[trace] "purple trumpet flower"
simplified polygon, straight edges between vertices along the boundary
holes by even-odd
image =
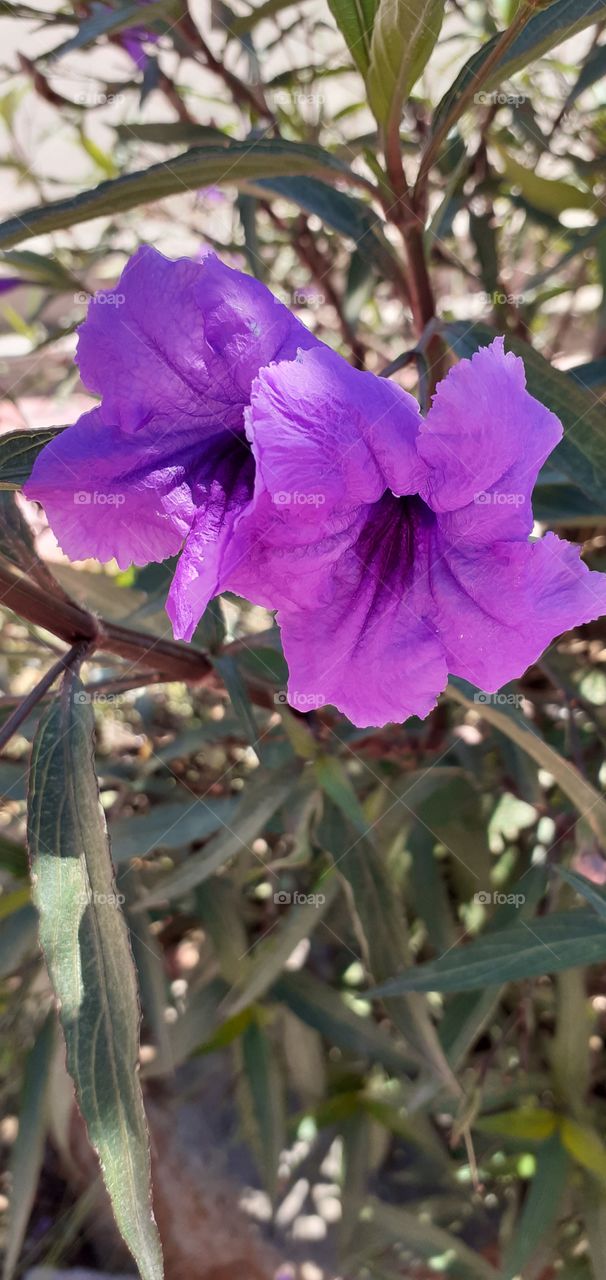
[[[175,635],[189,640],[210,597],[227,588],[276,611],[290,672],[289,701],[301,709],[332,703],[360,727],[428,715],[451,672],[491,692],[524,671],[560,632],[606,612],[606,577],[587,570],[576,547],[550,534],[532,542],[531,492],[539,469],[562,435],[560,421],[526,391],[523,361],[505,352],[502,338],[456,366],[440,384],[424,420],[413,397],[391,382],[357,370],[313,337],[263,285],[207,256],[202,263],[171,262],[145,247],[132,258],[115,290],[96,296],[81,330],[77,357],[85,384],[102,396],[102,403],[49,445],[38,457],[25,493],[44,504],[52,528],[69,557],[116,558],[121,567],[166,558],[182,549],[167,604]]]

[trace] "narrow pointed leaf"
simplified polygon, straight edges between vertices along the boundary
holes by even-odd
[[[369,65],[373,24],[379,0],[328,0],[329,6],[336,22],[346,42],[350,52],[359,70],[365,76]]]
[[[444,0],[380,0],[373,28],[367,84],[370,105],[379,123],[398,125],[404,104],[411,90],[422,73],[440,33],[444,12]]]
[[[467,62],[437,107],[432,124],[432,131],[436,131],[446,117],[456,113],[456,103],[470,82],[475,79],[482,90],[488,90],[497,87],[518,71],[531,64],[565,39],[606,18],[606,4],[602,0],[556,0],[533,15],[510,47],[485,78],[482,74],[482,69],[500,37],[500,33],[484,44]]]
[[[108,216],[185,191],[223,183],[238,187],[255,179],[282,175],[313,174],[319,176],[355,178],[346,165],[320,147],[294,142],[261,139],[256,141],[230,141],[225,147],[209,146],[194,148],[172,159],[169,165],[163,162],[103,183],[77,195],[26,210],[0,225],[0,248],[8,248],[32,237],[75,225],[97,217]]]
[[[563,879],[581,896],[591,905],[602,919],[606,920],[606,891],[590,881],[584,876],[563,867],[558,866],[553,869]]]
[[[93,763],[94,720],[90,701],[81,701],[82,685],[73,672],[67,672],[60,695],[44,715],[34,741],[31,764],[28,831],[36,900],[40,917],[40,940],[57,1000],[67,1048],[67,1063],[92,1145],[97,1152],[117,1224],[138,1265],[142,1280],[163,1280],[161,1249],[150,1204],[150,1156],[138,1071],[139,1009],[134,968],[125,922],[117,900],[107,833]]]
[[[530,922],[520,920],[508,927],[485,935],[468,944],[460,945],[435,961],[410,968],[377,989],[373,994],[383,996],[393,996],[412,991],[433,991],[448,992],[469,990],[551,974],[571,968],[603,962],[606,958],[606,924],[589,908],[558,913],[534,919]]]
[[[247,788],[235,813],[229,822],[224,822],[224,829],[215,836],[197,853],[168,875],[152,890],[139,901],[139,908],[180,897],[206,880],[217,871],[231,858],[248,852],[251,843],[259,836],[276,811],[292,792],[297,780],[297,774],[290,768],[287,773],[267,776]]]
[[[547,1238],[557,1219],[558,1213],[570,1171],[570,1160],[558,1134],[554,1134],[538,1151],[536,1159],[536,1170],[519,1219],[516,1223],[510,1244],[506,1251],[503,1267],[503,1280],[511,1280],[518,1275],[530,1260],[542,1241]]]

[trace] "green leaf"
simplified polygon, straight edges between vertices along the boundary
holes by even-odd
[[[242,1083],[245,1095],[245,1127],[249,1128],[251,1138],[270,1198],[274,1202],[277,1196],[279,1159],[286,1142],[284,1092],[283,1084],[274,1047],[267,1033],[257,1019],[250,1022],[242,1036]]]
[[[283,973],[272,990],[272,996],[283,1001],[299,1019],[325,1037],[329,1043],[357,1057],[362,1057],[379,1062],[396,1074],[406,1074],[418,1071],[418,1061],[407,1052],[381,1027],[376,1024],[372,1017],[356,1013],[345,1000],[340,992],[320,981],[305,970]]]
[[[412,991],[435,991],[448,992],[469,990],[551,974],[570,968],[606,961],[606,924],[597,918],[593,911],[581,909],[535,918],[529,923],[520,919],[509,927],[488,933],[466,945],[461,945],[438,959],[410,969],[377,988],[373,994],[381,996],[393,996]]]
[[[38,914],[33,904],[28,904],[13,913],[2,922],[2,927],[0,931],[0,978],[4,978],[17,971],[20,967],[36,950],[38,934]]]
[[[120,141],[127,143],[135,141],[155,143],[162,145],[186,145],[205,144],[209,146],[213,144],[224,146],[229,144],[231,137],[214,126],[197,124],[194,121],[170,121],[134,122],[127,125],[122,124],[115,126],[115,131]]]
[[[530,293],[540,288],[563,270],[575,257],[600,244],[606,234],[606,218],[602,218],[592,226],[575,232],[562,228],[557,230],[565,231],[570,247],[555,263],[543,268],[525,281],[525,292]],[[567,369],[566,375],[575,377],[575,370]],[[576,381],[581,381],[586,385],[592,385],[592,383],[585,384],[585,379],[577,378]],[[597,360],[591,364],[601,364]]]
[[[205,839],[230,823],[237,806],[236,798],[230,796],[204,799],[196,797],[189,802],[171,803],[153,806],[148,813],[141,816],[124,818],[111,825],[111,833],[114,861],[118,864],[133,858],[144,858],[162,849],[178,850],[196,841]]]
[[[275,178],[262,181],[255,185],[264,190],[269,190],[295,203],[308,212],[321,218],[325,225],[353,240],[361,257],[387,278],[393,277],[399,269],[394,253],[384,235],[384,223],[369,206],[347,193],[334,189],[325,183],[313,178]]]
[[[21,430],[9,432],[0,438],[0,490],[14,490],[22,487],[30,476],[33,465],[40,451],[62,432],[63,426],[36,430]]]
[[[485,79],[482,75],[482,69],[502,34],[497,34],[483,45],[467,62],[437,107],[432,123],[432,132],[436,131],[446,117],[450,115],[461,95],[470,83],[477,78],[478,84],[485,91],[499,86],[517,72],[538,59],[562,41],[593,24],[606,19],[606,5],[603,0],[557,0],[532,16],[510,47]]]
[[[48,1098],[53,1053],[55,1045],[56,1013],[51,1009],[37,1036],[26,1062],[23,1089],[19,1113],[19,1125],[17,1137],[11,1153],[9,1169],[11,1181],[10,1209],[7,1236],[4,1242],[4,1265],[1,1280],[12,1280],[18,1261],[35,1197],[43,1156],[48,1117]]]
[[[309,894],[301,895],[305,900],[292,906],[266,940],[260,942],[255,949],[250,965],[245,972],[244,980],[230,992],[225,1001],[226,1017],[234,1017],[265,993],[279,977],[297,946],[311,935],[330,907],[339,889],[339,883],[335,876],[330,882],[325,876]]]
[[[252,749],[260,760],[264,761],[264,729],[257,723],[254,707],[236,656],[225,653],[221,655],[215,655],[213,659],[214,664],[221,677],[231,701],[234,715],[241,725],[245,736]]]
[[[375,981],[381,981],[407,963],[409,957],[406,919],[398,890],[385,858],[366,838],[355,834],[356,830],[334,805],[327,804],[321,830],[321,838],[325,840],[340,873],[348,883],[361,946],[367,966]],[[402,1005],[388,1006],[388,1012],[396,1026],[434,1074],[456,1096],[458,1088],[448,1066],[426,1003],[414,996]],[[346,802],[342,811],[347,816],[348,811]]]
[[[36,899],[40,917],[40,940],[58,1002],[67,1051],[67,1062],[92,1145],[98,1153],[117,1224],[138,1265],[143,1280],[162,1280],[163,1270],[160,1245],[151,1209],[149,1147],[137,1067],[139,1012],[135,975],[125,922],[118,906],[108,840],[93,762],[94,719],[90,702],[81,700],[82,685],[73,672],[66,673],[60,697],[52,703],[41,722],[34,741],[31,763],[28,830]]]
[[[602,919],[606,920],[606,891],[592,883],[586,877],[561,866],[556,866],[552,869],[591,905]]]
[[[402,1248],[412,1251],[415,1256],[426,1259],[448,1255],[462,1265],[467,1280],[498,1280],[497,1272],[482,1256],[450,1232],[429,1220],[429,1215],[420,1215],[408,1210],[372,1199],[364,1212],[352,1242],[351,1257],[347,1260],[350,1266],[352,1261],[365,1259],[373,1255],[373,1234],[379,1237],[377,1253],[385,1246],[379,1242],[382,1235]]]
[[[575,766],[564,758],[541,738],[535,727],[514,706],[496,707],[488,701],[476,702],[473,697],[473,686],[457,678],[452,678],[447,687],[447,695],[463,705],[481,711],[481,716],[523,749],[538,765],[551,773],[564,793],[568,797],[591,828],[602,846],[606,845],[606,802],[601,794],[589,783]]]
[[[513,187],[518,187],[526,201],[541,212],[557,217],[563,212],[569,209],[578,208],[593,211],[596,203],[595,194],[587,190],[582,190],[570,183],[559,179],[546,178],[538,175],[535,170],[520,163],[503,147],[498,147],[505,174],[504,188],[506,193]]]
[[[444,0],[380,0],[373,28],[367,82],[369,104],[380,125],[398,127],[403,106],[412,88],[425,68],[439,35],[444,15]]]
[[[543,356],[520,339],[507,335],[505,341],[506,349],[513,351],[524,360],[528,389],[560,418],[564,427],[564,436],[553,455],[553,461],[568,478],[603,509],[606,478],[606,422],[602,407],[593,394],[587,392],[564,372],[553,368]],[[460,357],[468,357],[481,347],[490,343],[496,334],[486,325],[458,321],[445,324],[443,330],[446,339]]]
[[[170,1004],[163,952],[158,939],[151,926],[151,920],[147,913],[135,913],[132,909],[136,902],[139,891],[136,880],[129,865],[117,882],[119,891],[124,894],[125,900],[124,908],[136,970],[142,1010],[147,1028],[153,1038],[155,1052],[154,1071],[171,1073],[174,1069],[169,1025],[166,1020],[166,1010]]]
[[[518,1142],[542,1142],[553,1135],[558,1125],[558,1116],[554,1111],[543,1108],[520,1107],[519,1109],[492,1114],[479,1118],[473,1126],[485,1134],[500,1136]]]
[[[291,794],[297,782],[298,774],[290,767],[285,774],[264,776],[248,786],[233,817],[221,832],[210,840],[200,852],[192,856],[182,865],[168,875],[148,894],[143,897],[137,906],[143,907],[182,896],[210,877],[231,858],[249,851],[250,844],[260,835],[275,812]]]
[[[519,1218],[515,1224],[503,1263],[503,1280],[511,1280],[522,1272],[543,1240],[548,1240],[555,1225],[570,1171],[570,1161],[559,1136],[556,1132],[539,1150],[536,1159],[536,1169]]]
[[[560,1131],[562,1144],[577,1163],[594,1175],[602,1183],[606,1182],[606,1147],[597,1133],[588,1125],[580,1123],[568,1117],[563,1117],[560,1124]]]
[[[315,759],[314,769],[318,782],[323,791],[333,802],[355,829],[372,842],[372,825],[368,820],[361,806],[350,778],[341,761],[335,756],[324,754]]]
[[[370,60],[372,31],[379,0],[328,0],[330,9],[360,72],[365,76],[367,72]]]
[[[311,174],[356,181],[355,175],[336,157],[316,146],[295,142],[261,139],[231,142],[223,147],[209,146],[194,148],[172,159],[169,165],[163,162],[103,183],[80,194],[26,210],[0,225],[0,247],[7,248],[29,238],[79,224],[97,217],[108,216],[191,189],[192,193],[200,187],[222,184],[241,186],[255,179],[286,175]]]
[[[78,290],[82,290],[82,285],[56,258],[34,253],[28,250],[19,251],[15,250],[1,255],[0,262],[27,279],[35,283],[63,292]]]
[[[589,389],[594,388],[602,388],[606,387],[606,359],[602,357],[567,369],[566,371],[569,377],[572,377],[582,386]],[[606,227],[602,226],[602,234],[606,233]]]

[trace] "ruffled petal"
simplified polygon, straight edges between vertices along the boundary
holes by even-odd
[[[328,513],[378,499],[387,486],[402,495],[416,492],[426,473],[416,453],[416,439],[421,420],[416,401],[399,387],[370,373],[355,370],[339,355],[325,347],[302,352],[296,360],[263,369],[254,384],[247,419],[247,430],[257,464],[257,491],[265,490],[295,520],[325,520]]]
[[[550,533],[535,542],[498,542],[486,551],[445,548],[437,531],[430,556],[427,585],[433,604],[433,624],[443,644],[449,672],[467,679],[490,693],[523,673],[559,634],[606,613],[606,575],[590,571],[580,558],[580,549]]]
[[[243,407],[249,400],[251,384],[261,367],[274,360],[294,358],[298,349],[321,344],[260,281],[226,266],[211,253],[201,263],[187,259],[169,260],[150,246],[142,246],[129,261],[114,289],[97,294],[90,304],[86,320],[80,329],[77,359],[84,384],[102,397],[108,418],[125,431],[135,431],[157,414],[172,415],[175,428],[194,419],[201,434],[210,434],[221,428],[241,431]]]
[[[194,519],[196,505],[192,493],[199,464],[200,445],[197,436],[191,433],[176,446],[169,432],[145,433],[126,438],[107,418],[105,409],[97,408],[86,414],[43,449],[24,488],[25,496],[43,504],[51,527],[64,553],[72,559],[95,558],[102,562],[115,558],[121,568],[163,560],[178,551]]]
[[[498,337],[491,345],[481,349],[469,360],[461,360],[439,385],[430,410],[419,435],[418,450],[427,465],[427,479],[420,492],[431,508],[440,515],[444,536],[457,543],[461,540],[480,546],[504,538],[527,539],[533,525],[531,494],[539,469],[563,435],[560,420],[526,391],[524,362],[511,353],[504,353],[504,340]]]

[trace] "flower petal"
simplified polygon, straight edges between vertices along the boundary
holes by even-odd
[[[341,356],[325,347],[302,352],[297,360],[263,369],[253,387],[247,427],[258,469],[257,489],[266,489],[277,505],[288,507],[298,520],[326,518],[330,510],[351,508],[379,498],[387,486],[404,495],[415,492],[426,472],[416,453],[416,438],[421,419],[416,401],[398,386],[369,373],[353,369]]]
[[[447,548],[440,557],[440,533],[435,538],[428,584],[434,604],[434,624],[444,646],[449,670],[491,693],[524,672],[530,664],[536,661],[555,637],[573,627],[598,617],[606,611],[606,575],[590,571],[580,559],[580,549],[550,533],[535,542],[498,542],[487,551]]]
[[[428,468],[426,484],[419,490],[432,509],[441,515],[443,534],[454,542],[462,540],[480,545],[504,538],[527,538],[533,528],[531,494],[539,469],[561,437],[562,429],[559,419],[526,391],[523,360],[504,350],[504,339],[498,338],[489,346],[481,349],[469,360],[461,360],[439,385],[430,410],[419,436],[418,449]]]
[[[209,601],[223,590],[226,577],[224,562],[230,548],[235,523],[249,502],[253,490],[254,464],[252,456],[244,442],[231,441],[221,457],[217,451],[209,451],[204,470],[199,472],[195,487],[197,513],[177,566],[167,601],[167,611],[172,623],[175,637],[189,641]]]
[[[191,525],[196,509],[192,491],[200,450],[198,437],[190,431],[176,449],[174,438],[166,432],[148,432],[126,438],[117,427],[108,422],[104,408],[97,408],[86,414],[43,449],[24,488],[25,496],[43,504],[50,524],[64,553],[74,560],[92,557],[104,562],[115,557],[122,570],[132,564],[142,565],[162,560],[178,551]]]
[[[155,414],[172,415],[176,426],[182,420],[195,420],[201,434],[217,431],[217,427],[241,431],[243,406],[249,401],[251,383],[261,367],[274,360],[294,358],[298,349],[318,345],[318,341],[258,280],[226,266],[211,253],[201,263],[186,259],[170,260],[149,246],[142,246],[128,262],[115,288],[98,294],[90,304],[87,317],[80,330],[77,358],[84,384],[102,397],[108,417],[125,431],[136,431]]]
[[[332,703],[359,726],[377,725],[428,714],[448,679],[443,647],[417,601],[417,565],[425,568],[426,522],[436,520],[418,499],[399,499],[387,491],[380,500],[331,517],[326,528],[285,519],[283,512],[273,507],[268,495],[256,501],[237,525],[226,574],[230,589],[277,609],[289,671],[289,702],[302,711]],[[236,546],[242,553],[239,567],[234,564]],[[421,602],[428,600],[426,588],[422,589]]]

